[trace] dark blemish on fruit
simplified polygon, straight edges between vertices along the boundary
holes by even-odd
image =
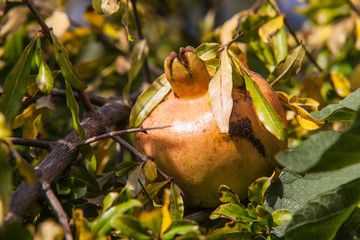
[[[177,98],[181,98],[175,93],[174,91],[174,96]]]
[[[258,151],[260,155],[266,156],[264,146],[259,139],[255,137],[253,129],[250,121],[249,118],[245,117],[230,123],[229,129],[230,137],[238,137],[247,139]]]

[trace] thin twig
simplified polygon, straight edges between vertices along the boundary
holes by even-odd
[[[78,147],[78,148],[91,143],[104,139],[108,138],[125,134],[130,133],[141,132],[145,132],[149,130],[161,129],[171,127],[169,126],[159,126],[161,127],[142,128],[136,128],[124,130],[110,132],[93,137],[90,138],[83,141],[76,143],[76,147]]]
[[[42,188],[44,192],[46,197],[55,213],[60,223],[63,227],[65,231],[65,239],[68,240],[73,240],[73,238],[71,232],[70,225],[69,227],[68,217],[60,203],[56,196],[50,187],[50,185],[47,181],[42,181]]]
[[[347,0],[347,1],[350,6],[355,12],[359,17],[360,15],[360,8],[359,7],[355,5],[355,3],[350,0]]]
[[[16,145],[27,146],[33,147],[40,148],[44,149],[48,151],[51,151],[53,146],[56,143],[49,141],[39,140],[27,139],[12,137],[7,138],[14,144]]]
[[[279,15],[283,15],[283,20],[286,27],[294,38],[298,45],[302,45],[304,49],[305,53],[308,57],[309,59],[321,73],[322,72],[324,71],[321,66],[320,66],[312,55],[307,49],[304,44],[301,43],[301,40],[298,39],[295,32],[292,28],[287,20],[286,15],[281,13],[277,7],[269,0],[267,0],[267,1],[277,13]]]
[[[140,40],[144,39],[144,37],[142,33],[139,16],[138,17],[137,4],[137,0],[131,0],[131,4],[132,3],[135,20],[136,25],[139,38]],[[149,67],[147,57],[144,60],[143,66],[144,68],[144,74],[146,82],[151,82],[150,70]]]
[[[52,40],[50,32],[50,29],[45,22],[37,10],[32,3],[31,0],[23,0],[23,1],[28,7],[33,14],[37,20],[39,24],[41,27],[43,33],[48,39],[51,43],[52,45]]]

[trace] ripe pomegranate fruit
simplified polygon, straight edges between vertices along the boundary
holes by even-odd
[[[257,116],[251,97],[244,85],[240,87],[234,87],[232,94],[234,103],[230,121],[229,133],[220,132],[213,115],[212,109],[208,102],[208,88],[210,77],[204,63],[194,52],[192,47],[180,48],[179,56],[173,51],[164,63],[166,77],[173,89],[142,123],[142,128],[171,125],[169,128],[149,131],[145,133],[135,133],[134,142],[135,147],[154,160],[159,168],[174,179],[184,193],[184,204],[189,207],[216,207],[220,203],[218,199],[218,189],[221,184],[227,185],[243,199],[247,197],[248,186],[257,178],[271,174],[275,166],[274,155],[281,150],[286,149],[286,143],[279,140],[264,127]],[[285,114],[281,104],[269,84],[258,74],[249,71],[251,79],[259,85],[261,91],[282,119],[286,125]]]

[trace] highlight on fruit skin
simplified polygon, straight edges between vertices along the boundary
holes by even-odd
[[[256,113],[252,99],[244,84],[240,86],[234,86],[232,91],[233,105],[228,133],[222,133],[217,126],[212,109],[208,102],[208,89],[211,78],[204,63],[195,53],[192,47],[180,48],[179,55],[173,52],[166,59],[164,65],[165,75],[171,86],[171,90],[143,122],[141,126],[145,128],[149,127],[170,125],[173,127],[134,134],[134,146],[140,151],[153,159],[159,168],[169,176],[171,176],[184,193],[184,202],[186,207],[201,207],[206,208],[219,206],[218,188],[223,184],[228,186],[242,199],[246,198],[249,185],[258,178],[264,176],[270,176],[276,164],[274,158],[276,153],[286,148],[287,143],[278,139],[264,127]],[[286,125],[286,120],[284,110],[271,86],[259,75],[248,70],[250,77],[259,87],[262,93]]]

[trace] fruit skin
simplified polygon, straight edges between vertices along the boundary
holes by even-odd
[[[144,121],[142,127],[149,127],[171,125],[173,127],[134,134],[134,146],[154,160],[159,168],[174,179],[176,184],[184,191],[184,202],[187,207],[198,207],[207,208],[219,206],[218,188],[222,184],[228,185],[242,199],[247,197],[248,186],[257,178],[271,174],[276,164],[274,158],[275,153],[286,148],[286,143],[279,140],[264,128],[257,115],[249,93],[244,87],[234,87],[232,95],[234,103],[233,109],[230,119],[230,128],[229,133],[221,133],[216,124],[211,107],[209,106],[207,90],[210,79],[204,64],[194,53],[192,48],[187,47],[186,49],[180,49],[179,57],[173,52],[165,61],[165,70],[166,76],[172,86],[172,90]],[[260,76],[250,71],[250,76],[259,86],[264,95],[286,124],[285,114],[281,104],[269,84]]]

